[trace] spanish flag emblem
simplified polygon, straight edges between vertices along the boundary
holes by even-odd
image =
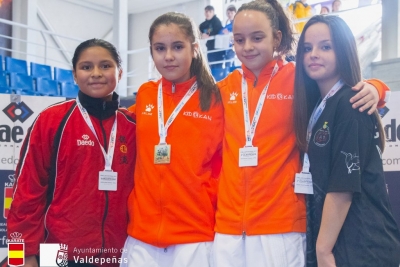
[[[8,243],[8,265],[16,266],[20,266],[24,265],[24,248],[25,244],[23,243]]]
[[[3,217],[6,219],[8,216],[9,210],[11,205],[13,193],[13,188],[11,187],[4,187],[4,202]]]

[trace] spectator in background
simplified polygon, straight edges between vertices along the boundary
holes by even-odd
[[[332,2],[332,12],[337,12],[341,10],[341,6],[342,2],[340,0],[336,0]]]
[[[218,17],[214,14],[214,7],[210,5],[205,7],[205,14],[206,20],[200,24],[199,28],[202,35],[201,36],[202,39],[206,39],[211,36],[215,36],[220,32],[222,28],[222,24]],[[224,51],[217,52],[207,53],[208,62],[211,63],[211,62],[223,60],[223,57],[225,53]],[[215,39],[211,40],[208,40],[206,44],[208,52],[215,50]],[[210,68],[221,68],[223,63],[216,64],[210,65]]]
[[[225,34],[229,34],[231,31],[232,33],[233,21],[237,11],[235,6],[233,5],[228,6],[228,7],[226,11],[227,19],[225,27],[222,28],[221,33]]]
[[[322,6],[321,9],[320,14],[329,14],[330,12],[329,8],[325,6]]]
[[[229,5],[226,11],[227,19],[225,27],[222,28],[220,32],[220,34],[229,34],[232,32],[233,22],[235,16],[237,11],[235,6],[233,5]],[[224,55],[224,59],[227,60],[233,59],[235,56],[235,52],[231,49],[229,49],[225,51]],[[225,67],[228,68],[232,66],[233,66],[233,62],[229,61],[230,62],[225,62]],[[232,43],[231,42],[230,47],[232,47]]]
[[[289,12],[293,15],[295,19],[300,19],[310,17],[313,15],[311,6],[307,4],[307,0],[299,0],[289,6]],[[301,33],[306,21],[302,22],[299,22],[295,24],[296,29],[299,34]]]

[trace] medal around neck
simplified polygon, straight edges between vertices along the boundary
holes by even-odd
[[[154,158],[154,163],[157,164],[168,164],[170,163],[171,151],[171,146],[168,144],[158,144],[160,145],[155,145]]]

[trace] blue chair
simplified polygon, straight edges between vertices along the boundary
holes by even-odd
[[[0,56],[0,75],[4,75],[3,72],[4,72],[3,63],[3,59],[1,55]]]
[[[65,83],[63,82],[72,83],[73,85],[74,81],[73,74],[72,70],[68,70],[60,68],[54,67],[54,80],[55,80],[60,83]]]
[[[18,73],[26,75],[28,75],[27,64],[28,63],[24,60],[17,59],[10,57],[5,57],[5,72],[8,73]]]
[[[4,76],[0,75],[0,86],[3,87],[9,87],[8,85],[6,76]]]
[[[43,78],[37,78],[36,81],[36,90],[39,94],[49,96],[59,96],[58,89],[58,85],[57,81],[49,79]]]
[[[79,90],[79,88],[76,84],[72,83],[63,82],[62,84],[61,82],[61,96],[63,96],[69,98],[76,98],[78,94]]]
[[[10,73],[10,89],[15,91],[17,94],[26,95],[41,95],[34,91],[33,82],[33,78],[30,76],[18,73]]]
[[[32,77],[35,78],[45,78],[51,80],[52,80],[52,77],[51,68],[49,65],[45,65],[31,62],[30,65],[30,72]]]
[[[213,68],[212,70],[211,68],[211,73],[214,78],[217,82],[225,78],[229,72],[229,68]]]
[[[0,93],[7,94],[11,94],[11,92],[12,92],[7,83],[7,80],[5,76],[0,75]]]
[[[1,87],[0,85],[0,94],[11,94],[12,93],[11,89],[6,87]]]

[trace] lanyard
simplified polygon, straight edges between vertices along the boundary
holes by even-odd
[[[275,65],[270,78],[267,84],[264,88],[262,92],[258,101],[256,109],[253,118],[250,125],[250,119],[248,99],[248,88],[247,83],[241,69],[239,70],[242,74],[242,97],[244,116],[245,131],[246,141],[246,147],[251,147],[253,146],[252,142],[255,134],[255,132],[259,119],[267,94],[270,83],[273,77],[278,71],[278,66],[276,63]]]
[[[322,113],[325,108],[326,104],[326,102],[329,98],[333,96],[342,88],[344,84],[342,80],[339,80],[330,90],[326,96],[324,97],[320,103],[316,105],[314,109],[308,124],[307,131],[306,139],[307,143],[307,148],[311,138],[312,132],[312,130]],[[303,167],[303,172],[309,172],[310,165],[308,155],[307,153],[304,154]]]
[[[116,141],[117,121],[117,113],[112,127],[112,129],[110,135],[108,150],[107,154],[104,149],[99,140],[94,127],[92,123],[89,115],[85,108],[82,106],[78,98],[78,96],[76,99],[77,105],[81,113],[83,118],[90,129],[95,136],[99,144],[103,154],[105,161],[105,170],[108,171],[112,171],[111,167],[113,159],[115,145]]]
[[[197,88],[197,82],[194,82],[194,83],[191,88],[187,91],[185,95],[178,104],[173,111],[167,121],[165,125],[164,124],[164,110],[163,105],[162,86],[162,82],[160,81],[158,88],[158,127],[160,139],[160,143],[158,144],[166,144],[167,131],[169,127],[172,123],[180,111],[194,93],[196,92]]]

